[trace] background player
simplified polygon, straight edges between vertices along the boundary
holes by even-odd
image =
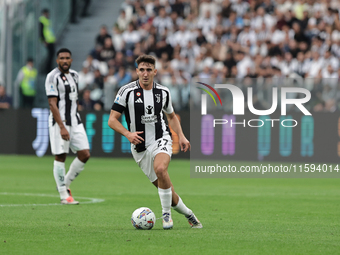
[[[79,204],[79,202],[74,200],[71,194],[69,187],[71,183],[79,174],[84,168],[84,166],[90,156],[89,145],[85,130],[77,111],[78,93],[78,73],[70,68],[72,61],[71,50],[64,48],[57,51],[57,61],[58,67],[54,69],[47,75],[45,85],[46,92],[50,108],[49,129],[51,149],[52,153],[55,157],[53,172],[54,176],[60,196],[62,204]],[[77,157],[74,159],[66,176],[65,175],[65,164],[66,156],[69,151],[70,146],[72,151],[77,153]]]
[[[156,61],[154,57],[147,55],[143,55],[137,58],[136,62],[138,66],[136,70],[139,79],[124,86],[119,90],[112,108],[109,120],[109,126],[113,129],[126,137],[131,143],[131,148],[134,159],[153,184],[157,187],[162,207],[163,221],[163,229],[170,229],[174,226],[171,216],[171,206],[178,212],[185,215],[193,228],[202,228],[202,224],[198,220],[192,211],[185,205],[181,199],[175,192],[168,173],[168,167],[172,153],[172,143],[171,134],[167,125],[163,117],[163,111],[166,113],[170,124],[174,131],[178,134],[181,150],[185,152],[190,149],[190,144],[183,134],[182,129],[173,109],[169,89],[161,85],[157,84],[153,81],[154,77],[157,73],[155,66]],[[128,123],[129,131],[123,127],[118,120],[124,110],[125,114]]]

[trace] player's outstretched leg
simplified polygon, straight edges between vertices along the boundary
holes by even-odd
[[[85,164],[89,158],[90,156],[89,150],[83,150],[77,152],[77,156],[73,161],[70,166],[69,170],[66,175],[65,178],[65,182],[66,188],[68,192],[69,196],[73,197],[72,196],[70,188],[70,186],[72,182],[84,169]]]
[[[64,162],[56,161],[55,159],[54,164],[53,172],[59,194],[60,194],[61,204],[79,204],[79,202],[74,200],[73,197],[68,194],[65,184],[65,164]]]
[[[157,177],[158,191],[162,207],[163,227],[163,229],[172,229],[173,225],[173,221],[171,217],[171,205],[172,199],[171,182],[167,170],[170,161],[170,157],[168,154],[164,153],[160,153],[158,154],[157,154],[154,160],[154,169]]]
[[[174,190],[172,190],[173,198],[172,201],[172,208],[179,213],[184,215],[187,219],[192,228],[203,228],[203,226],[192,211],[184,204],[182,200],[177,194]],[[172,185],[172,189],[173,189],[173,187]],[[176,203],[177,201],[177,205]]]

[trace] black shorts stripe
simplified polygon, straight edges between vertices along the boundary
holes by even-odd
[[[77,113],[76,116],[78,125],[82,123],[79,113]]]

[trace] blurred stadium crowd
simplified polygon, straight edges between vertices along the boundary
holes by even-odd
[[[79,75],[79,88],[82,95],[80,109],[110,110],[117,90],[123,85],[137,79],[135,72],[135,59],[141,54],[153,54],[157,59],[158,74],[155,80],[170,89],[175,110],[187,109],[189,104],[190,83],[201,81],[211,84],[226,83],[238,84],[243,90],[250,85],[254,88],[254,99],[261,104],[256,107],[269,107],[263,104],[266,100],[267,90],[274,86],[296,85],[306,87],[311,91],[313,100],[310,107],[315,111],[333,111],[339,108],[340,90],[338,89],[340,73],[339,63],[340,53],[340,22],[339,18],[340,0],[300,0],[296,1],[272,0],[153,0],[126,0],[121,7],[120,15],[114,24],[106,24],[101,27],[93,47],[84,63]]]

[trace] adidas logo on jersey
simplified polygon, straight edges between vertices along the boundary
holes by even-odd
[[[134,102],[137,103],[143,103],[142,99],[140,98],[139,98]]]
[[[168,151],[166,147],[164,147],[160,150]]]

